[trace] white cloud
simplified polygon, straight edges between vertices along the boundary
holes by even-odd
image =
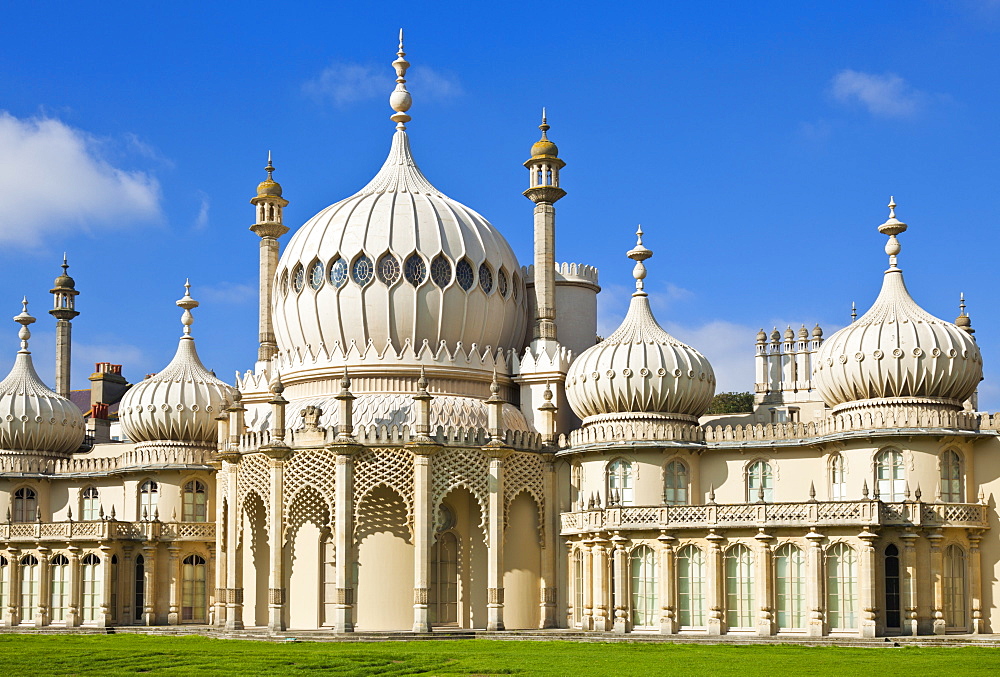
[[[0,220],[0,242],[29,246],[36,245],[48,235],[98,224],[103,227],[127,225],[139,221],[150,221],[160,217],[160,188],[156,179],[145,172],[119,169],[103,159],[99,151],[100,141],[87,133],[69,126],[57,119],[46,117],[20,119],[0,110],[0,182],[5,188],[0,194],[0,213],[16,214],[17,218]]]
[[[197,295],[206,301],[227,304],[241,304],[257,299],[259,291],[258,286],[244,283],[222,282],[214,285],[197,286]]]
[[[381,98],[387,99],[395,85],[393,72],[384,65],[361,64],[350,62],[334,62],[314,78],[305,82],[302,87],[304,93],[321,102],[330,102],[339,107],[345,107],[358,102]],[[415,66],[407,72],[407,86],[417,100],[443,100],[462,95],[462,88],[457,78],[452,75],[438,72],[425,66]]]
[[[883,117],[906,117],[915,114],[921,107],[927,97],[925,93],[913,88],[901,77],[892,73],[876,74],[846,69],[836,74],[831,82],[830,92],[834,99],[842,103],[854,103],[861,104],[873,115]]]
[[[194,222],[194,228],[197,230],[203,230],[207,227],[209,222],[210,200],[207,194],[202,191],[197,191],[200,198],[200,207]]]
[[[664,328],[678,339],[694,347],[709,359],[715,373],[717,381],[716,392],[753,392],[755,375],[754,352],[754,345],[757,329],[723,320],[713,320],[701,325],[691,326],[670,322],[664,323]]]

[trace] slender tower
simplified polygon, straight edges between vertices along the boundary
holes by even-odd
[[[54,280],[54,286],[50,291],[54,298],[53,308],[49,311],[57,320],[56,335],[55,390],[61,396],[68,399],[70,395],[71,353],[71,320],[80,314],[75,309],[75,298],[79,293],[75,288],[75,281],[68,274],[68,262],[64,253],[63,272]]]
[[[566,165],[558,156],[558,147],[547,138],[548,126],[544,108],[540,127],[542,138],[531,147],[531,158],[523,164],[529,171],[529,187],[523,194],[534,203],[534,273],[535,313],[532,338],[537,343],[553,343],[557,340],[555,318],[555,213],[554,204],[567,193],[559,187],[559,170]]]
[[[283,223],[282,210],[289,202],[282,198],[282,188],[272,177],[274,169],[269,151],[266,168],[267,178],[258,185],[257,194],[250,202],[256,206],[257,222],[249,229],[260,237],[259,338],[258,362],[267,362],[277,353],[277,346],[272,321],[272,294],[274,278],[279,257],[279,249],[278,238],[290,230]]]

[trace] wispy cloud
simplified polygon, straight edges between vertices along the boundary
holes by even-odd
[[[346,107],[359,102],[380,98],[387,98],[395,85],[392,71],[383,64],[361,64],[353,62],[338,61],[332,63],[315,77],[303,83],[302,89],[305,94],[323,103],[331,103],[338,107]],[[425,66],[414,66],[407,73],[408,87],[419,100],[445,100],[459,96],[463,93],[461,85],[455,76],[437,71]]]
[[[836,74],[830,83],[830,93],[836,101],[847,104],[859,104],[868,110],[872,115],[880,117],[908,117],[917,113],[926,102],[927,94],[914,88],[901,77],[892,73],[877,74],[845,69]]]
[[[257,285],[229,282],[224,281],[213,285],[198,286],[198,296],[207,301],[228,304],[242,304],[256,299],[259,291]]]
[[[0,181],[5,186],[0,195],[0,213],[17,214],[17,218],[0,220],[0,243],[27,246],[36,245],[50,234],[99,224],[103,227],[129,225],[158,219],[161,215],[159,183],[147,172],[123,170],[110,164],[100,153],[101,141],[86,132],[70,127],[56,118],[42,117],[21,119],[0,110]]]
[[[200,205],[199,210],[194,222],[194,226],[195,230],[203,230],[207,227],[209,222],[210,200],[208,195],[204,192],[199,190],[198,195],[200,198]]]
[[[693,347],[707,357],[712,365],[717,379],[716,392],[753,392],[755,375],[754,354],[754,344],[757,328],[721,320],[714,320],[703,324],[692,325],[670,322],[664,323],[664,328],[676,338]]]

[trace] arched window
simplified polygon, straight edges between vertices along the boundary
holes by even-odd
[[[751,553],[745,545],[738,544],[729,548],[725,554],[726,596],[726,619],[728,628],[750,628],[754,626],[754,611],[753,558]]]
[[[952,450],[946,450],[941,458],[941,498],[942,502],[957,503],[964,502],[964,495],[962,477],[961,460],[958,454]]]
[[[843,543],[837,543],[828,548],[826,554],[827,584],[827,621],[831,630],[857,629],[857,557],[855,551],[849,546]]]
[[[186,483],[183,488],[183,505],[182,520],[185,522],[206,522],[207,518],[207,494],[206,487],[201,481],[193,480]]]
[[[903,460],[902,455],[897,449],[887,449],[879,453],[876,458],[876,483],[880,500],[887,502],[902,502],[905,498],[905,484]]]
[[[324,282],[325,272],[325,266],[322,262],[317,260],[311,264],[309,274],[309,285],[314,290],[319,290],[322,286]]]
[[[38,507],[37,496],[35,490],[29,487],[21,487],[14,492],[14,499],[13,522],[26,522],[35,521]]]
[[[100,509],[99,500],[99,493],[96,487],[88,487],[81,492],[81,519],[85,521],[98,520]]]
[[[459,285],[464,291],[469,291],[475,283],[475,276],[472,266],[467,259],[462,258],[456,265],[455,274]]]
[[[206,560],[198,555],[190,555],[183,560],[182,573],[182,597],[181,620],[189,622],[204,622],[206,615]]]
[[[333,286],[338,289],[342,287],[346,282],[348,278],[348,266],[346,261],[338,255],[333,261],[330,266],[328,274],[328,279]]]
[[[373,278],[374,270],[374,266],[371,259],[367,255],[361,254],[354,262],[351,269],[351,277],[356,284],[363,287],[370,283]]]
[[[21,612],[20,619],[22,623],[32,623],[36,614],[39,601],[39,565],[36,557],[29,554],[20,559],[20,581],[21,587],[20,602]]]
[[[668,463],[664,470],[664,505],[688,505],[688,470],[686,465],[681,461],[676,460]]]
[[[376,274],[379,280],[387,286],[392,286],[399,280],[401,273],[400,265],[398,259],[390,253],[386,253],[378,260],[376,268]]]
[[[676,557],[678,621],[682,627],[704,627],[706,610],[705,597],[706,579],[705,560],[703,552],[694,545],[689,545],[680,549]]]
[[[763,460],[759,460],[754,462],[747,467],[746,476],[747,502],[756,502],[762,499],[766,502],[773,502],[773,483],[771,466]]]
[[[141,520],[148,520],[156,518],[158,514],[157,508],[158,500],[158,482],[151,480],[146,480],[139,486],[139,509],[138,514]]]
[[[632,464],[626,459],[616,459],[607,466],[607,496],[606,505],[634,505],[634,495],[632,471]]]
[[[582,623],[584,608],[584,586],[586,585],[584,577],[584,555],[582,550],[578,548],[574,551],[573,560],[574,590],[573,605],[573,613],[574,625],[579,628]]]
[[[578,463],[573,463],[571,470],[571,497],[572,505],[575,510],[578,506],[581,511],[584,507],[582,497],[582,464]]]
[[[775,574],[776,619],[779,630],[798,629],[805,628],[806,623],[805,574],[805,559],[801,549],[791,544],[785,544],[776,551],[774,560]]]
[[[90,552],[81,561],[82,618],[84,622],[96,622],[101,603],[100,557]]]
[[[846,482],[843,457],[839,454],[834,454],[831,458],[829,463],[830,481],[830,499],[833,501],[842,501],[846,500]]]
[[[430,607],[431,623],[448,624],[458,622],[458,540],[454,532],[449,530],[439,534],[432,550],[431,573]]]
[[[658,581],[656,559],[654,552],[649,546],[641,545],[632,550],[630,559],[631,569],[631,597],[632,625],[639,627],[652,627],[658,621]]]
[[[136,621],[140,621],[144,618],[145,598],[145,563],[143,555],[138,555],[135,560],[134,581],[134,617]]]
[[[888,628],[897,629],[901,628],[901,606],[900,565],[899,550],[895,544],[890,544],[885,548],[884,564],[885,596],[885,623]]]
[[[292,288],[297,293],[301,292],[305,284],[304,280],[305,276],[303,265],[299,264],[294,267],[292,274]]]
[[[966,610],[966,559],[964,550],[956,545],[951,545],[946,548],[944,555],[944,571],[943,576],[945,621],[948,628],[968,630]]]
[[[66,614],[69,602],[69,562],[65,555],[58,554],[51,559],[49,566],[50,582],[50,618],[53,623],[66,622]]]

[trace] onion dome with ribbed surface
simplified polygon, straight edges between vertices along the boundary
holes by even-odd
[[[28,347],[30,332],[28,326],[36,320],[27,311],[27,300],[24,299],[22,312],[13,319],[23,326],[18,333],[22,344],[10,373],[0,384],[0,451],[31,452],[43,455],[61,455],[76,451],[84,441],[85,425],[81,412],[73,403],[55,393],[43,383],[35,370]]]
[[[193,319],[191,310],[199,305],[189,294],[190,284],[185,284],[185,295],[176,304],[185,310],[181,318],[185,333],[180,339],[175,356],[163,370],[130,388],[121,400],[119,414],[123,431],[135,442],[150,444],[180,443],[193,446],[214,447],[217,439],[217,416],[234,400],[235,390],[216,377],[200,361],[190,329]]]
[[[675,419],[694,423],[707,410],[715,390],[715,376],[709,360],[696,350],[674,338],[660,326],[652,314],[647,293],[643,289],[646,270],[643,262],[653,254],[643,245],[640,228],[637,246],[627,254],[636,261],[633,274],[637,282],[628,312],[620,327],[608,338],[583,352],[571,365],[567,375],[566,390],[569,405],[585,424],[616,419]]]
[[[828,406],[836,408],[871,400],[893,398],[892,403],[903,401],[959,406],[974,393],[983,373],[982,356],[976,343],[966,331],[952,323],[936,318],[921,308],[909,294],[897,261],[900,245],[896,237],[908,227],[895,217],[895,202],[890,201],[890,217],[878,230],[890,238],[885,248],[891,266],[885,271],[881,292],[870,309],[851,324],[830,336],[822,345],[817,355],[814,377],[820,394]]]

